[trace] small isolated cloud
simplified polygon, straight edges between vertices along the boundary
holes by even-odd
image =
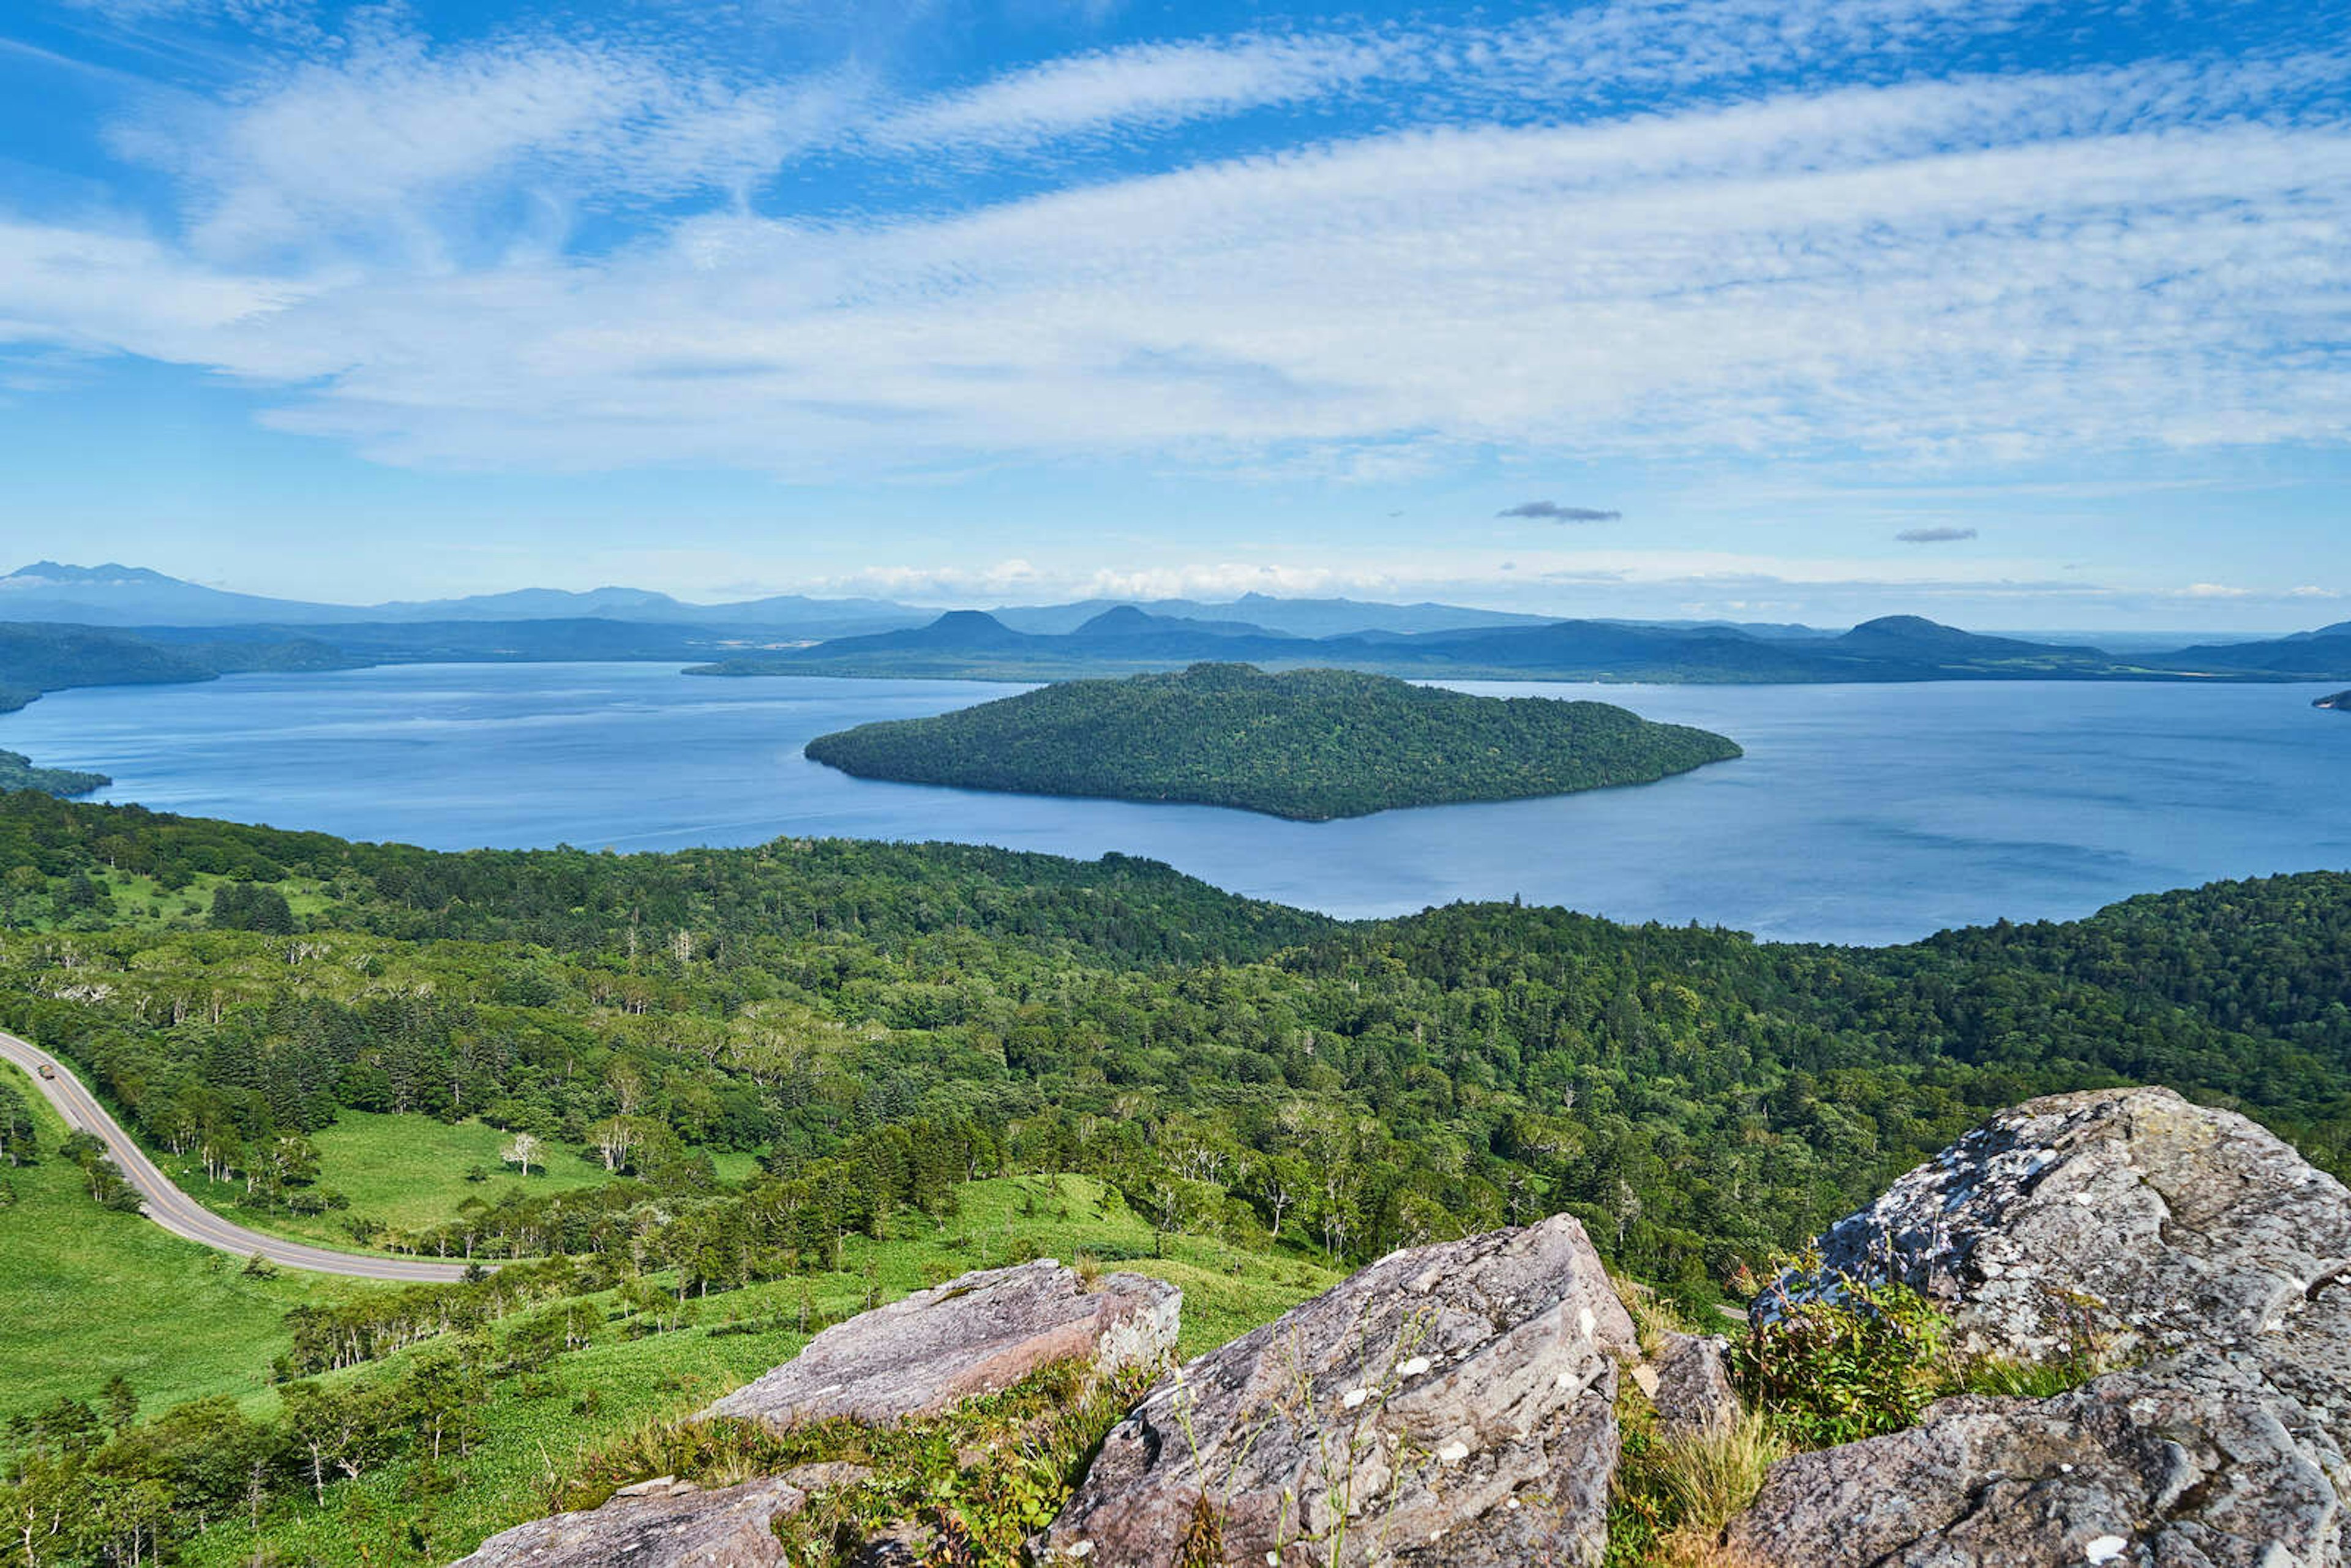
[[[1498,514],[1499,517],[1538,519],[1567,523],[1595,523],[1619,520],[1623,514],[1618,510],[1564,506],[1550,500],[1533,500],[1507,508]]]
[[[1980,536],[1977,528],[1970,527],[1928,527],[1903,530],[1895,536],[1897,541],[1917,544],[1942,543],[1972,540]]]

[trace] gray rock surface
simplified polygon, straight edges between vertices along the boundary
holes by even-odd
[[[1740,1409],[1727,1364],[1728,1342],[1724,1337],[1671,1333],[1652,1361],[1655,1381],[1647,1388],[1663,1436],[1676,1437],[1724,1431],[1733,1425]]]
[[[608,1568],[622,1563],[632,1568],[781,1568],[788,1559],[771,1527],[774,1519],[798,1511],[806,1503],[803,1492],[778,1479],[767,1479],[724,1490],[705,1491],[688,1484],[615,1497],[601,1508],[538,1520],[494,1536],[454,1568]]]
[[[1763,1563],[1823,1568],[1959,1568],[1962,1565],[2114,1563],[2268,1568],[2340,1563],[2343,1513],[2326,1460],[2341,1465],[2330,1444],[2311,1445],[2288,1424],[2295,1416],[2252,1374],[2207,1351],[2105,1376],[2055,1400],[1948,1401],[1907,1431],[1788,1459],[1774,1467],[1756,1503],[1731,1526],[1730,1547]]]
[[[1936,1298],[1951,1315],[1959,1348],[2035,1360],[2071,1353],[2090,1340],[2136,1363],[2051,1400],[1945,1400],[1912,1430],[1782,1461],[1729,1539],[1760,1563],[1817,1568],[1956,1568],[1961,1564],[2128,1563],[2182,1568],[2335,1568],[2345,1562],[2351,1401],[2351,1193],[2252,1122],[2154,1089],[2054,1095],[2003,1113],[1834,1228],[1823,1245],[1826,1269],[1905,1281]]]
[[[2351,1262],[2351,1193],[2248,1118],[2189,1103],[2167,1089],[2129,1089],[2049,1096],[2004,1112],[1899,1181],[1877,1202],[1836,1225],[1822,1241],[1824,1271],[1902,1280],[1946,1306],[1959,1348],[2038,1360],[2067,1349],[2087,1327],[2116,1354],[2164,1353],[2201,1345],[2241,1346],[2288,1323]]]
[[[1008,1269],[974,1272],[848,1320],[820,1333],[795,1358],[711,1406],[701,1418],[736,1417],[760,1421],[778,1428],[839,1416],[880,1425],[939,1413],[968,1397],[1002,1389],[1053,1361],[1082,1357],[1104,1371],[1164,1361],[1175,1347],[1181,1295],[1172,1284],[1133,1274],[1110,1274],[1090,1291],[1075,1271],[1044,1259]]]
[[[1223,1562],[1301,1565],[1386,1562],[1451,1568],[1596,1563],[1604,1541],[1605,1498],[1618,1452],[1613,1401],[1618,1359],[1635,1354],[1634,1330],[1581,1226],[1564,1215],[1533,1226],[1393,1254],[1270,1324],[1184,1366],[1112,1433],[1075,1496],[1031,1549],[1040,1563],[1176,1564],[1203,1500],[1220,1522]]]

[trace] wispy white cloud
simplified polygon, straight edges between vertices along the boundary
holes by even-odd
[[[186,195],[181,216],[191,255],[229,264],[324,257],[431,271],[497,261],[507,246],[552,250],[564,241],[570,208],[657,202],[705,192],[738,194],[793,154],[828,139],[857,94],[846,77],[738,87],[639,47],[533,37],[439,50],[403,28],[362,21],[332,54],[272,68],[225,101],[166,95],[111,131],[119,152],[176,175]]]
[[[751,466],[794,477],[907,472],[1013,457],[1122,454],[1215,471],[1396,474],[1468,452],[1868,456],[1914,470],[2080,452],[2340,442],[2351,434],[2351,136],[2343,53],[1938,78],[1914,68],[1918,51],[2021,24],[2036,6],[1937,0],[1626,0],[1509,29],[1244,37],[1097,52],[907,103],[859,75],[761,83],[649,47],[521,37],[443,50],[390,26],[265,76],[226,100],[176,101],[119,131],[120,149],[172,172],[184,195],[170,226],[0,221],[0,332],[151,356],[288,389],[269,420],[397,464],[573,469],[667,461]],[[777,210],[762,183],[797,160],[1021,155],[1078,139],[1377,90],[1393,128],[1336,139],[1318,119],[1247,155],[1076,183],[1036,163],[1029,194],[895,210]],[[1621,113],[1602,101],[1628,84],[1736,88]],[[580,209],[628,212],[624,240],[583,248],[574,227]],[[1789,80],[1826,57],[1858,85],[1806,90]],[[1503,99],[1583,110],[1499,113]]]
[[[1070,137],[1120,130],[1155,128],[1315,99],[1405,69],[1416,69],[1420,52],[1397,39],[1267,36],[1200,43],[1134,46],[1055,61],[906,106],[858,131],[856,145],[884,153],[944,149],[966,154],[1029,148]]]

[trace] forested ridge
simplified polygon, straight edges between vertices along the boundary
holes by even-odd
[[[307,638],[235,641],[226,636],[168,641],[118,629],[36,622],[0,622],[0,713],[23,707],[44,692],[98,685],[173,684],[209,681],[226,674],[255,671],[318,671],[350,667],[355,662],[327,644]]]
[[[70,1059],[146,1143],[250,1220],[335,1225],[354,1245],[483,1259],[570,1254],[490,1286],[372,1293],[296,1312],[277,1375],[294,1380],[402,1353],[385,1378],[289,1396],[286,1426],[263,1428],[214,1405],[107,1435],[65,1409],[19,1431],[55,1487],[162,1485],[180,1520],[235,1518],[262,1482],[311,1507],[300,1431],[374,1421],[379,1448],[349,1438],[354,1465],[469,1442],[459,1409],[505,1367],[543,1365],[577,1339],[674,1329],[690,1306],[839,1274],[855,1249],[949,1228],[973,1179],[1077,1172],[1148,1232],[1324,1268],[1564,1208],[1581,1217],[1614,1265],[1695,1306],[1745,1293],[1758,1270],[1998,1107],[2048,1091],[2139,1080],[2249,1111],[2339,1175],[2351,1166],[2351,875],[2312,873],[2136,898],[2079,923],[1985,926],[1883,950],[1756,943],[1731,931],[1616,925],[1556,909],[1462,904],[1397,920],[1344,923],[1229,896],[1146,861],[1076,862],[963,847],[785,841],[757,849],[626,856],[564,851],[443,854],[16,794],[0,800],[0,1022]],[[353,1113],[486,1122],[531,1157],[586,1163],[591,1185],[521,1185],[397,1224],[333,1188],[313,1143]],[[94,1200],[106,1186],[91,1151],[28,1146],[28,1125],[0,1096],[0,1161],[81,1159]],[[254,1468],[155,1479],[156,1455],[215,1449]]]
[[[0,944],[9,1021],[81,1062],[157,1146],[216,1124],[246,1149],[329,1124],[340,1108],[485,1118],[578,1145],[614,1115],[636,1118],[665,1151],[758,1150],[777,1170],[836,1155],[858,1136],[922,1122],[967,1165],[975,1140],[1019,1163],[1102,1173],[1145,1200],[1199,1207],[1202,1223],[1320,1224],[1334,1254],[1380,1251],[1426,1232],[1566,1206],[1597,1216],[1625,1263],[1704,1293],[1847,1206],[1991,1108],[2046,1090],[2128,1079],[2164,1082],[2249,1109],[2336,1169],[2351,1139],[2351,877],[2318,873],[2129,900],[2086,922],[1984,927],[1882,950],[1758,944],[1734,932],[1615,925],[1553,909],[1464,904],[1399,920],[1345,924],[1228,895],[1153,863],[1116,856],[1092,863],[962,847],[785,841],[758,849],[628,856],[563,851],[444,854],[13,795],[0,804],[8,936]],[[1345,1151],[1341,1188],[1284,1200],[1271,1189]],[[159,890],[141,912],[127,878]]]
[[[1374,674],[1322,668],[1269,674],[1245,664],[1197,664],[1182,672],[1064,683],[937,716],[864,725],[810,741],[809,758],[861,777],[996,790],[1225,805],[1311,821],[1353,816],[1401,807],[1515,799],[1649,781],[1741,755],[1734,742],[1701,729],[1654,723],[1611,704],[1475,695]]]
[[[89,771],[36,767],[29,757],[0,748],[0,792],[23,789],[30,789],[58,796],[84,795],[103,788],[112,780],[105,775]]]

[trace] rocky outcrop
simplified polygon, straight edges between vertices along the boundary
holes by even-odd
[[[806,1494],[780,1479],[767,1479],[713,1492],[666,1478],[628,1489],[601,1508],[532,1521],[495,1536],[454,1568],[607,1568],[621,1563],[634,1568],[782,1568],[788,1561],[771,1523],[806,1505]]]
[[[1031,1544],[1038,1562],[1154,1565],[1202,1561],[1208,1546],[1222,1563],[1304,1564],[1381,1562],[1466,1567],[1598,1562],[1618,1437],[1612,1410],[1617,1360],[1634,1355],[1634,1328],[1580,1225],[1563,1215],[1533,1226],[1394,1254],[1268,1325],[1183,1366],[1110,1435],[1090,1472],[1053,1525]]]
[[[1906,1281],[1944,1305],[1962,1350],[2035,1360],[2096,1348],[2136,1363],[2051,1400],[1946,1400],[1911,1430],[1782,1461],[1729,1539],[1755,1561],[1813,1568],[2106,1562],[2253,1568],[2334,1568],[2344,1562],[2351,1410],[2351,1193],[2247,1119],[2145,1088],[2052,1096],[2000,1114],[1824,1238],[1825,1278],[1791,1281],[1794,1293],[1834,1288],[1833,1271]]]
[[[1173,1354],[1182,1296],[1174,1285],[1132,1273],[1105,1276],[1091,1290],[1076,1272],[1050,1259],[1006,1269],[971,1273],[841,1322],[817,1335],[797,1357],[711,1406],[700,1418],[749,1418],[778,1428],[836,1416],[881,1425],[942,1412],[975,1395],[1000,1391],[1052,1362],[1083,1358],[1102,1372],[1157,1364]]]
[[[1728,1342],[1722,1337],[1670,1333],[1645,1371],[1642,1385],[1657,1415],[1660,1433],[1670,1439],[1726,1431],[1735,1423],[1740,1409],[1728,1367]]]
[[[1841,1222],[1823,1239],[1823,1273],[1898,1279],[1949,1310],[1960,1350],[2041,1360],[2092,1335],[2116,1355],[2247,1345],[2290,1324],[2351,1260],[2351,1193],[2246,1117],[2192,1104],[2166,1089],[2126,1089],[2050,1096],[2005,1112],[1897,1182],[1879,1201]]]
[[[1781,1461],[1725,1535],[1722,1562],[1768,1568],[1919,1568],[2129,1563],[2154,1568],[2346,1568],[2351,1508],[2351,1193],[2251,1121],[2155,1089],[2054,1095],[2001,1113],[1823,1237],[1822,1269],[1765,1292],[1759,1316],[1855,1278],[1905,1281],[1942,1306],[1959,1353],[2037,1361],[2096,1354],[2114,1368],[2054,1398],[1949,1398],[1907,1431]],[[1581,1226],[1565,1218],[1394,1255],[1164,1380],[1111,1434],[1060,1517],[1029,1545],[1037,1563],[1133,1568],[1385,1563],[1413,1568],[1597,1564],[1619,1445],[1612,1406],[1620,1362],[1649,1396],[1667,1437],[1719,1432],[1739,1417],[1721,1338],[1667,1334],[1647,1361]],[[1164,1358],[1174,1343],[1177,1293],[1159,1282],[1115,1275],[1092,1290],[1050,1261],[968,1276],[826,1331],[797,1358],[707,1412],[787,1426],[836,1416],[883,1423],[935,1412],[1072,1355],[1110,1368]],[[508,1531],[465,1562],[473,1568],[779,1563],[769,1524],[817,1490],[862,1479],[858,1466],[831,1463],[707,1494],[666,1477],[627,1489],[604,1508]],[[925,1561],[940,1543],[909,1524],[865,1542],[864,1568]]]
[[[2141,1369],[2110,1375],[2054,1400],[1947,1400],[1913,1429],[1788,1460],[1775,1467],[1756,1502],[1731,1528],[1730,1546],[1761,1563],[1817,1568],[1949,1568],[1952,1565],[2124,1563],[2274,1568],[2339,1563],[2342,1511],[2328,1469],[2341,1465],[2330,1444],[2312,1445],[2258,1375],[2201,1351]]]

